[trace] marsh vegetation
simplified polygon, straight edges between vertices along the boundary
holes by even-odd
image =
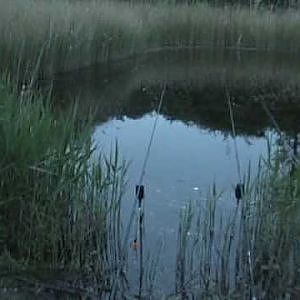
[[[54,291],[56,296],[129,298],[212,299],[293,299],[299,297],[299,213],[298,118],[300,109],[298,54],[300,50],[300,16],[295,3],[219,3],[155,1],[68,1],[0,0],[0,209],[0,248],[1,286],[20,287],[39,293]],[[133,198],[126,183],[132,188],[137,169],[131,172],[121,152],[128,146],[140,168],[142,155],[161,95],[162,83],[166,86],[160,117],[165,136],[161,135],[148,176],[150,203],[145,212],[146,218],[142,231],[151,242],[145,244],[143,258],[138,250],[132,254],[131,240],[138,230],[135,219],[130,217]],[[237,205],[231,186],[236,183],[236,169],[228,164],[216,163],[226,184],[221,188],[211,182],[217,172],[211,166],[218,158],[211,156],[215,149],[226,152],[231,142],[232,130],[227,103],[228,96],[233,101],[238,145],[246,153],[257,152],[255,157],[263,154],[252,171],[246,155],[242,159],[245,193]],[[157,238],[163,221],[172,223],[171,234],[157,244]],[[118,146],[111,146],[117,141],[105,140],[117,120]],[[169,127],[178,143],[171,149],[167,135]],[[268,150],[262,153],[261,142],[270,135]],[[190,151],[199,139],[202,145],[194,151]],[[108,141],[100,150],[99,141]],[[191,196],[190,189],[202,192]],[[154,207],[155,199],[161,206]],[[230,165],[236,164],[231,156]],[[129,120],[142,121],[131,124]]]
[[[162,48],[205,47],[214,47],[218,49],[230,48],[252,50],[298,52],[300,44],[299,28],[300,20],[298,10],[273,11],[263,7],[259,9],[240,6],[213,7],[204,3],[196,3],[192,5],[181,3],[175,5],[171,3],[164,3],[101,1],[55,1],[13,0],[1,2],[0,34],[1,70],[9,69],[13,75],[22,78],[37,72],[40,77],[50,77],[55,73],[90,65],[100,62],[118,59],[150,51],[157,51]]]
[[[209,195],[206,203],[192,203],[182,213],[179,231],[176,282],[176,292],[184,297],[192,297],[208,299],[251,299],[255,298],[262,299],[272,298],[276,299],[297,298],[299,294],[299,260],[295,254],[299,251],[298,232],[298,223],[299,219],[294,217],[299,213],[299,192],[296,178],[287,178],[282,175],[278,162],[264,161],[259,173],[252,184],[247,183],[243,199],[229,217],[221,213],[218,207],[218,199],[222,196],[213,189]]]
[[[107,281],[109,277],[109,271],[115,263],[111,258],[117,254],[113,252],[117,245],[118,238],[116,229],[120,222],[119,215],[121,197],[124,189],[124,179],[125,165],[118,160],[117,150],[108,158],[101,157],[92,160],[92,150],[89,125],[80,126],[76,120],[76,108],[69,112],[66,118],[52,115],[49,99],[34,93],[18,94],[6,80],[1,81],[0,96],[1,112],[0,116],[1,158],[1,185],[0,194],[1,216],[0,220],[1,228],[1,265],[2,277],[8,272],[22,279],[24,270],[42,275],[46,272],[64,272],[67,280],[70,275],[78,272],[77,277],[71,276],[75,282],[78,276],[88,284],[94,284],[95,288],[100,291],[109,289]]]

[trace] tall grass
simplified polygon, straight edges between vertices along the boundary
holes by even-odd
[[[231,213],[226,212],[222,214],[218,208],[218,203],[221,197],[214,191],[209,194],[206,204],[192,203],[186,208],[182,215],[179,230],[176,285],[175,294],[185,297],[191,297],[210,299],[295,299],[299,297],[299,278],[300,262],[298,254],[299,250],[299,192],[298,181],[283,174],[277,159],[262,165],[259,173],[252,185],[247,178],[245,196]]]
[[[119,162],[117,150],[107,160],[93,161],[89,127],[78,127],[74,112],[67,118],[53,117],[49,101],[25,91],[20,95],[1,80],[0,91],[0,151],[1,155],[0,169],[0,261],[2,270],[20,271],[24,268],[66,271],[76,271],[77,277],[88,279],[84,282],[94,283],[92,292],[98,294],[113,287],[113,292],[119,295],[127,288],[113,282],[120,279],[115,271],[120,267],[119,262],[123,260],[120,243],[121,239],[120,205],[124,187],[124,174],[126,167]],[[260,166],[260,172],[252,184],[247,176],[245,196],[231,213],[222,215],[217,202],[222,197],[214,187],[204,203],[191,203],[182,214],[179,229],[176,268],[175,294],[185,297],[232,299],[247,299],[255,297],[259,299],[293,299],[299,296],[300,279],[299,242],[299,173],[295,172],[295,177],[287,177],[285,162],[281,153],[273,159],[269,159]],[[146,269],[145,279],[149,293],[155,294],[156,274],[160,261],[155,257]],[[91,289],[85,289],[86,294],[91,294]]]
[[[159,3],[153,4],[146,3],[106,1],[67,1],[63,0],[55,1],[14,0],[8,1],[0,0],[0,44],[1,62],[0,66],[2,70],[8,68],[16,74],[29,74],[39,60],[41,71],[40,75],[48,76],[54,73],[77,68],[103,61],[125,57],[146,51],[152,51],[167,47],[176,48],[202,46],[221,49],[232,47],[240,49],[281,50],[298,52],[300,48],[300,40],[299,31],[300,19],[298,11],[289,11],[276,13],[265,10],[251,10],[244,8],[214,8],[204,4],[196,4],[192,5]]]
[[[107,159],[101,158],[97,159],[93,158],[93,149],[90,138],[90,129],[88,125],[81,126],[77,124],[74,110],[65,118],[52,116],[50,103],[41,96],[28,93],[19,95],[13,89],[7,87],[7,82],[1,81],[0,90],[0,151],[1,155],[0,164],[0,258],[2,271],[12,269],[18,271],[23,269],[46,270],[60,270],[66,272],[78,271],[78,276],[87,276],[90,282],[97,281],[96,290],[109,289],[107,280],[110,268],[114,268],[119,254],[116,248],[119,234],[115,227],[120,228],[120,202],[124,187],[125,165],[118,160],[117,150]]]

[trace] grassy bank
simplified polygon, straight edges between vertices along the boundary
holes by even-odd
[[[93,152],[90,138],[91,134],[89,125],[79,125],[75,120],[75,109],[64,117],[54,117],[48,100],[40,96],[27,93],[18,94],[4,81],[0,81],[0,155],[0,253],[1,277],[7,272],[19,272],[25,270],[34,270],[35,274],[46,272],[73,272],[82,279],[87,275],[89,284],[97,282],[96,289],[101,290],[109,288],[106,280],[110,269],[118,258],[117,251],[118,231],[114,229],[120,224],[119,214],[121,195],[123,191],[124,166],[118,162],[117,152],[109,159],[92,159]]]
[[[99,296],[103,290],[117,292],[127,286],[116,283],[123,275],[121,260],[121,234],[120,205],[124,187],[125,166],[118,159],[117,149],[109,159],[100,158],[95,161],[91,139],[91,126],[76,122],[76,107],[63,117],[52,114],[51,99],[33,92],[30,86],[36,79],[50,76],[55,73],[147,51],[155,51],[162,48],[201,47],[229,48],[254,50],[300,52],[300,18],[296,10],[277,13],[239,8],[213,8],[204,4],[180,5],[92,1],[0,0],[0,71],[9,70],[22,86],[26,78],[32,78],[20,92],[5,79],[0,81],[0,263],[2,273],[22,275],[28,279],[28,274],[39,280],[53,271],[54,278],[72,279],[84,294]],[[183,213],[179,228],[175,294],[184,298],[190,295],[207,299],[247,299],[251,297],[270,299],[277,298],[290,299],[299,297],[299,245],[299,180],[282,174],[282,162],[277,158],[266,162],[253,185],[247,184],[245,196],[229,219],[220,215],[217,202],[219,196],[214,190],[204,205],[192,204]],[[189,110],[196,112],[193,102]],[[279,97],[290,95],[282,93]]]
[[[204,4],[187,5],[183,4],[154,4],[129,2],[123,3],[112,1],[76,1],[72,2],[63,0],[53,1],[16,0],[8,1],[1,0],[0,5],[0,37],[1,69],[10,69],[16,76],[34,71],[37,61],[41,68],[41,75],[50,75],[56,72],[74,69],[97,62],[124,57],[152,49],[152,51],[163,47],[190,47],[199,46],[223,48],[227,47],[267,50],[296,51],[300,50],[300,40],[299,31],[300,19],[298,11],[289,10],[276,13],[265,10],[250,10],[246,8],[213,8]]]
[[[49,289],[71,290],[75,294],[98,295],[104,290],[109,291],[114,283],[113,293],[121,293],[135,287],[115,284],[124,275],[113,271],[122,267],[119,263],[123,253],[121,247],[120,203],[123,190],[124,166],[118,163],[117,152],[103,164],[96,160],[93,164],[90,136],[90,128],[76,123],[74,110],[67,118],[53,117],[49,103],[46,98],[26,92],[19,94],[2,81],[0,91],[1,114],[0,119],[0,207],[0,254],[1,278],[5,272],[22,278],[24,285],[33,284],[44,287],[43,277],[47,282],[52,275],[56,282]],[[246,194],[231,214],[222,214],[222,206],[218,206],[218,200],[222,197],[214,189],[202,202],[190,204],[182,214],[179,228],[176,270],[175,295],[184,298],[191,296],[207,299],[247,299],[254,296],[258,299],[293,299],[299,296],[300,279],[299,242],[299,172],[291,177],[285,172],[288,162],[284,152],[273,157],[261,164],[260,172],[252,183],[246,178]],[[150,273],[151,294],[161,290],[161,284],[153,281],[161,265],[152,262],[146,269]],[[80,289],[61,287],[60,277],[63,272],[64,282],[69,279],[70,273]]]

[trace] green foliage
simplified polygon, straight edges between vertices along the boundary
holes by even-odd
[[[76,122],[76,112],[72,112],[65,118],[59,117],[54,119],[48,100],[29,91],[22,90],[21,95],[7,88],[7,84],[1,81],[0,96],[0,151],[1,155],[0,164],[0,205],[1,209],[0,218],[1,229],[0,236],[0,255],[8,255],[21,264],[38,267],[72,269],[100,274],[114,261],[108,260],[107,253],[108,247],[114,248],[114,241],[110,240],[107,230],[113,228],[114,222],[118,222],[118,213],[120,207],[121,195],[123,191],[124,165],[119,163],[116,150],[115,157],[102,164],[102,158],[94,159],[90,136],[90,128],[88,124],[80,128]]]
[[[13,0],[1,2],[0,21],[0,34],[1,70],[9,69],[22,83],[33,72],[38,60],[39,70],[38,77],[51,77],[53,73],[66,71],[109,60],[125,57],[150,50],[156,51],[162,48],[203,47],[216,47],[220,49],[226,48],[291,51],[298,52],[300,48],[300,42],[299,30],[300,18],[297,11],[275,12],[253,8],[249,9],[241,7],[213,7],[203,3],[198,3],[191,5],[184,4],[133,2],[80,1],[72,2],[63,0],[55,1]]]
[[[212,192],[204,202],[192,203],[186,208],[180,224],[177,268],[180,272],[176,284],[177,293],[183,295],[193,295],[208,299],[247,299],[253,297],[260,299],[264,297],[272,299],[285,299],[289,297],[297,297],[300,284],[299,278],[300,262],[298,254],[300,248],[299,239],[299,227],[300,223],[299,214],[299,183],[292,177],[288,176],[283,172],[285,168],[275,159],[261,163],[259,172],[255,180],[249,181],[249,175],[246,184],[245,195],[234,210],[222,212],[220,202],[223,196]]]

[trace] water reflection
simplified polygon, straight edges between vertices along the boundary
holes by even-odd
[[[298,84],[300,77],[300,61],[293,57],[288,57],[277,54],[263,53],[245,53],[238,55],[234,52],[185,52],[181,52],[156,54],[129,61],[123,61],[106,66],[100,65],[70,73],[57,74],[53,83],[53,89],[58,105],[62,107],[68,104],[70,100],[79,99],[80,108],[83,117],[90,111],[94,112],[97,122],[102,123],[112,118],[121,119],[125,116],[131,118],[139,118],[157,108],[157,99],[160,93],[161,83],[165,82],[168,84],[162,114],[170,120],[180,120],[189,123],[197,124],[202,127],[229,133],[228,110],[226,103],[225,88],[228,89],[233,99],[239,134],[246,135],[261,135],[265,129],[273,126],[258,100],[263,97],[284,131],[299,130],[298,118],[300,109],[299,89]]]
[[[224,195],[220,202],[223,212],[228,211],[235,206],[235,201],[232,188],[238,181],[234,156],[234,150],[232,140],[229,136],[225,137],[223,133],[202,129],[195,125],[188,125],[181,121],[171,121],[160,115],[158,122],[158,127],[152,147],[144,182],[146,189],[145,207],[146,249],[152,253],[156,253],[158,241],[163,241],[164,246],[161,258],[164,262],[164,266],[168,271],[174,268],[179,212],[189,200],[205,201],[207,191],[214,181]],[[155,117],[153,114],[148,114],[138,119],[125,118],[121,120],[114,119],[95,128],[94,139],[100,150],[109,153],[114,141],[118,139],[120,151],[124,157],[130,161],[128,192],[124,200],[124,213],[128,217],[130,213],[130,209],[134,200],[134,188],[138,181],[144,157]],[[251,137],[251,138],[238,137],[237,139],[243,171],[247,171],[249,162],[253,163],[252,172],[256,171],[256,164],[260,156],[266,152],[266,142],[264,138]],[[173,279],[166,277],[164,272],[163,280],[165,285],[171,286]],[[136,260],[133,255],[132,262]]]
[[[83,118],[92,110],[96,120],[93,139],[98,151],[109,153],[117,139],[120,152],[125,159],[130,162],[128,191],[124,201],[124,214],[128,216],[133,199],[134,188],[138,180],[155,117],[154,111],[158,104],[163,81],[168,84],[145,177],[146,195],[145,205],[146,217],[146,249],[155,250],[158,240],[163,239],[165,252],[162,256],[166,270],[174,267],[179,210],[190,200],[204,201],[208,189],[214,182],[224,193],[220,204],[225,215],[235,204],[232,187],[238,182],[231,129],[225,89],[229,91],[232,100],[237,132],[237,142],[242,172],[247,173],[251,163],[251,174],[255,174],[259,158],[267,153],[267,139],[274,128],[274,123],[265,112],[261,103],[262,98],[282,130],[292,139],[296,137],[300,129],[298,120],[300,109],[298,86],[300,63],[294,60],[287,60],[278,55],[249,53],[213,52],[179,53],[166,53],[113,64],[109,66],[98,66],[73,73],[58,75],[55,79],[53,89],[57,102],[57,107],[63,108],[69,99],[78,99],[81,114]],[[163,275],[164,284],[169,284],[173,279]]]

